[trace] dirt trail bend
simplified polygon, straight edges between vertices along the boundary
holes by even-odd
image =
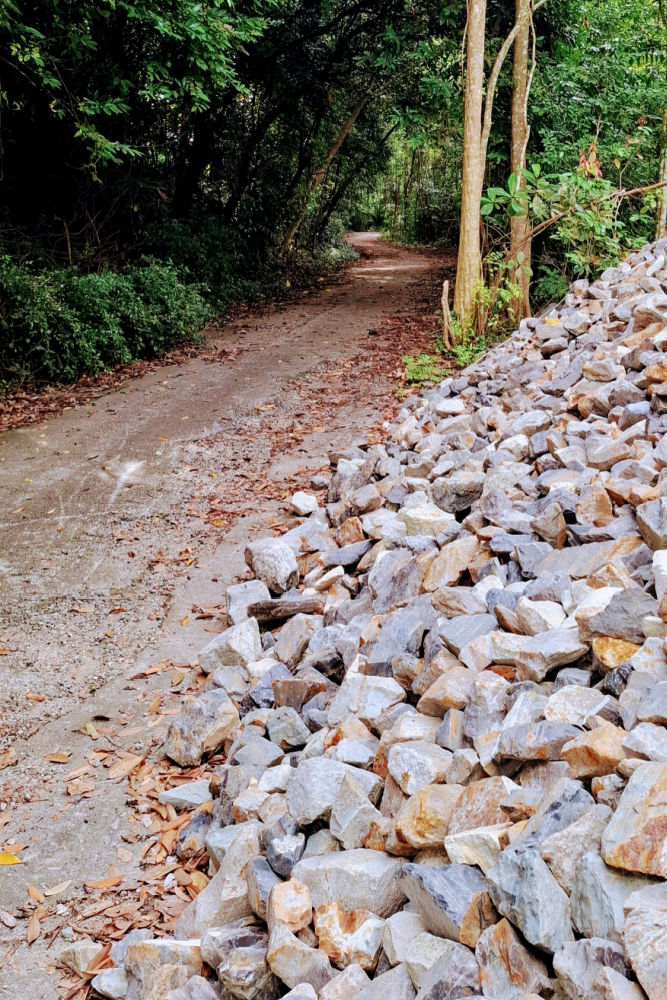
[[[90,403],[43,423],[0,435],[0,768],[0,811],[0,844],[25,844],[21,865],[3,869],[0,909],[20,916],[16,929],[0,928],[0,996],[30,996],[35,1000],[59,996],[53,963],[62,945],[46,946],[47,933],[58,933],[81,902],[82,882],[105,876],[128,827],[122,784],[94,781],[87,792],[66,794],[67,776],[105,749],[146,753],[159,743],[178,696],[165,672],[137,679],[142,670],[164,660],[186,665],[224,624],[224,587],[244,575],[243,548],[248,536],[291,520],[285,500],[327,464],[327,451],[364,439],[396,405],[396,381],[402,353],[428,346],[441,280],[451,261],[381,243],[376,233],[351,236],[361,258],[317,289],[288,304],[249,313],[216,333],[200,355],[179,366],[159,368]],[[67,879],[73,882],[50,906],[41,938],[26,952],[22,910],[30,883],[43,890]],[[43,760],[54,751],[68,754],[68,767]]]

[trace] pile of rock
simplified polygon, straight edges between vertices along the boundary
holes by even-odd
[[[296,494],[293,506],[303,518],[281,538],[253,542],[246,551],[255,579],[228,588],[229,627],[200,653],[210,684],[171,725],[165,750],[174,761],[191,766],[223,746],[228,757],[203,797],[214,796],[214,810],[197,813],[181,834],[180,853],[206,845],[213,878],[179,918],[174,939],[144,940],[145,932],[116,946],[119,965],[94,981],[101,995],[132,1000],[214,1000],[221,997],[305,1000],[451,1000],[481,996],[504,1000],[557,997],[573,1000],[667,999],[667,446],[667,241],[660,241],[605,273],[597,283],[576,282],[562,307],[532,321],[472,367],[406,403],[385,444],[336,454],[324,510],[308,495]]]

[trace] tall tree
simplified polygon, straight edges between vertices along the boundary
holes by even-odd
[[[518,178],[518,189],[525,188],[525,180],[520,173],[526,167],[526,153],[530,131],[528,119],[528,103],[530,76],[528,66],[532,19],[531,0],[516,0],[516,21],[517,33],[514,43],[511,118],[511,170]],[[530,276],[529,271],[531,255],[530,226],[526,205],[522,214],[512,216],[510,222],[510,256],[514,260],[524,255],[515,274],[515,281],[522,293],[515,307],[516,319],[530,315]]]
[[[466,51],[461,210],[461,215],[454,303],[454,308],[463,329],[472,320],[476,287],[481,277],[480,205],[484,181],[485,159],[482,154],[482,122],[486,21],[486,0],[468,0]]]

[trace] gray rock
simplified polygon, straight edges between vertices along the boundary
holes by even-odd
[[[480,986],[479,966],[473,954],[467,948],[450,941],[450,950],[430,968],[422,978],[416,1000],[455,1000],[459,998],[473,996],[478,993]]]
[[[573,925],[582,936],[588,938],[600,937],[621,943],[621,933],[624,921],[624,906],[631,894],[647,886],[646,877],[625,875],[607,866],[597,852],[590,851],[578,861],[570,895],[570,903]]]
[[[664,1000],[667,977],[667,885],[662,882],[646,888],[632,895],[626,905],[626,919],[623,930],[623,944],[633,970],[650,1000]]]
[[[271,891],[275,885],[279,884],[281,880],[275,872],[265,857],[261,856],[251,859],[246,868],[246,880],[250,905],[254,913],[266,922],[268,902]]]
[[[299,861],[303,854],[306,842],[305,836],[301,833],[290,835],[272,838],[267,846],[266,858],[273,871],[284,878],[289,878],[295,864]]]
[[[215,752],[236,729],[239,722],[238,711],[222,689],[210,690],[188,702],[182,712],[171,722],[165,741],[165,754],[182,766],[191,766],[198,765],[206,754]]]
[[[269,739],[284,750],[301,747],[307,743],[311,733],[301,720],[295,709],[288,707],[280,707],[271,712],[267,720],[266,727]]]
[[[270,599],[270,592],[265,583],[259,580],[251,580],[227,587],[226,600],[228,618],[232,625],[237,625],[248,618],[248,607],[252,604]]]
[[[638,587],[614,594],[605,608],[588,619],[588,628],[592,636],[601,635],[636,643],[643,643],[644,637],[641,621],[645,615],[656,615],[658,610],[658,602]]]
[[[437,935],[473,946],[482,930],[495,920],[493,908],[489,905],[487,880],[476,867],[462,864],[451,864],[440,867],[408,863],[403,866],[401,876],[401,887],[408,897],[415,911],[419,914],[428,930]]]
[[[270,970],[267,963],[268,934],[250,917],[208,931],[201,938],[201,954],[205,962],[215,969],[222,987],[240,1000],[254,1000],[258,997],[278,996],[278,984]]]
[[[548,867],[534,847],[521,852],[504,851],[487,875],[490,885],[489,891],[496,908],[520,929],[527,941],[543,951],[553,954],[565,943],[573,939],[568,898],[553,877]]]
[[[667,548],[667,497],[660,498],[640,505],[636,508],[637,525],[644,540],[654,551]]]
[[[517,656],[517,665],[521,677],[541,681],[553,669],[576,661],[586,654],[588,647],[581,642],[575,629],[567,628],[558,628],[531,637]]]
[[[265,583],[272,592],[282,594],[298,583],[299,575],[295,554],[291,548],[282,540],[273,538],[259,540],[251,543],[246,547],[245,554],[246,561],[257,577]]]
[[[621,974],[626,973],[627,967],[623,948],[615,942],[595,937],[587,940],[566,943],[554,956],[554,967],[559,983],[569,1000],[590,1000],[598,995],[594,990],[594,984],[601,968],[608,967]]]
[[[405,964],[400,964],[393,969],[378,976],[365,988],[355,996],[354,1000],[397,1000],[414,1000],[415,990]]]
[[[480,497],[485,483],[485,475],[480,472],[461,471],[436,480],[432,484],[433,501],[443,510],[455,514],[470,507],[474,501]]]
[[[254,618],[249,618],[227,629],[213,639],[199,654],[199,664],[204,673],[213,673],[219,666],[232,665],[244,665],[259,660],[262,654],[261,639],[257,622]]]
[[[381,852],[365,849],[356,849],[311,857],[299,861],[292,870],[292,877],[308,885],[315,908],[325,903],[336,902],[346,911],[367,909],[381,917],[387,917],[396,912],[406,899],[400,884],[400,861]]]
[[[329,817],[343,779],[347,773],[363,788],[367,795],[378,797],[381,789],[381,782],[375,775],[328,758],[314,757],[300,762],[288,784],[287,793],[287,802],[290,813],[299,826],[306,826],[320,819]]]
[[[170,804],[178,811],[197,807],[211,800],[212,796],[210,791],[208,779],[198,779],[198,780],[178,785],[159,794],[158,801],[164,804]]]

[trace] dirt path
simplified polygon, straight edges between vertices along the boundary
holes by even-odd
[[[224,587],[244,575],[243,548],[248,535],[291,521],[286,500],[296,488],[309,486],[313,474],[327,466],[327,452],[370,436],[395,407],[401,355],[429,344],[439,284],[450,261],[381,244],[375,234],[356,234],[350,239],[363,255],[328,284],[293,303],[240,318],[222,330],[200,355],[183,365],[159,369],[90,404],[43,423],[0,436],[0,763],[0,845],[19,845],[22,864],[0,868],[0,997],[29,996],[36,1000],[61,996],[55,964],[65,926],[92,933],[97,929],[82,917],[82,883],[105,876],[110,863],[121,866],[129,886],[139,859],[122,781],[108,779],[110,759],[128,750],[145,755],[157,747],[192,673],[187,668],[201,647],[224,626]],[[25,943],[27,918],[42,905],[41,937],[27,950]],[[29,884],[41,891],[68,880],[72,884],[40,904],[28,901]],[[43,759],[52,753],[68,754],[65,765]]]

